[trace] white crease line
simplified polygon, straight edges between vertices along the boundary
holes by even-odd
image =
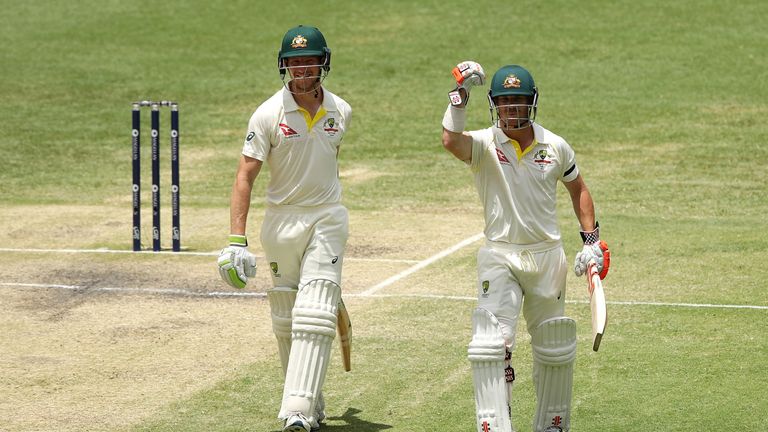
[[[360,295],[363,296],[371,295],[409,275],[416,272],[462,248],[484,237],[484,233],[479,233],[460,242],[451,247],[440,252],[397,274],[377,284],[362,292]]]
[[[640,306],[650,306],[673,307],[705,308],[719,308],[742,309],[768,310],[768,306],[750,305],[717,304],[706,304],[684,303],[661,302],[641,301],[607,301],[606,303],[611,305]],[[588,303],[587,301],[582,303]]]
[[[52,289],[81,290],[91,292],[115,292],[122,293],[151,294],[172,295],[192,297],[243,297],[266,298],[266,293],[245,291],[239,292],[221,292],[217,291],[211,292],[201,292],[183,289],[163,288],[112,287],[91,287],[79,285],[44,284],[34,283],[10,283],[0,282],[0,286],[34,288],[48,288]]]
[[[224,291],[204,292],[181,289],[120,287],[89,287],[77,285],[47,284],[31,283],[16,283],[0,282],[0,286],[76,290],[86,290],[90,292],[110,292],[171,295],[194,297],[217,298],[266,298],[266,293],[262,292],[240,291]],[[606,304],[620,306],[646,306],[692,308],[748,309],[753,310],[768,310],[768,306],[753,305],[707,304],[637,301],[608,301]],[[430,294],[375,294],[350,293],[344,294],[344,298],[415,298],[441,300],[476,301],[477,297]],[[589,300],[566,300],[567,304],[589,304]]]
[[[83,289],[84,287],[76,285],[47,284],[31,283],[0,283],[0,285],[4,286],[17,287],[42,288],[56,288],[61,289],[74,290]]]
[[[752,305],[712,304],[679,303],[667,302],[635,301],[607,301],[606,303],[610,305],[623,306],[649,306],[670,307],[693,308],[709,308],[740,309],[768,310],[768,306]],[[353,294],[344,294],[344,297],[352,297],[395,298],[415,298],[430,299],[447,300],[476,301],[477,297],[465,296],[458,296],[427,294],[375,294],[371,295]],[[565,300],[569,304],[590,304],[590,300]]]
[[[376,258],[366,258],[345,257],[343,261],[369,262],[378,262],[401,263],[405,263],[409,264],[418,263],[420,260],[406,259],[398,259]]]
[[[0,248],[0,252],[29,253],[67,253],[71,254],[84,253],[124,254],[157,254],[177,256],[181,255],[194,256],[218,256],[220,251],[204,252],[198,252],[184,251],[176,252],[165,250],[156,252],[147,250],[138,251],[126,250],[100,249],[52,249],[30,248]],[[365,258],[345,257],[344,261],[373,262],[406,263],[408,264],[418,263],[418,260],[406,259]],[[262,256],[257,258],[265,259]]]
[[[55,249],[33,248],[0,248],[0,252],[42,253],[69,253],[73,254],[82,253],[94,253],[117,254],[158,254],[179,255],[202,256],[218,256],[220,252],[198,252],[184,251],[176,252],[165,250],[155,252],[155,251],[144,250],[140,251],[104,249]]]

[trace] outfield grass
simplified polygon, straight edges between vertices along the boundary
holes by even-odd
[[[367,228],[389,258],[424,259],[442,248],[466,238],[467,220],[480,222],[481,212],[469,171],[440,147],[440,126],[454,63],[471,58],[491,72],[509,62],[530,68],[541,91],[538,121],[570,142],[596,202],[603,235],[614,252],[607,297],[615,301],[767,306],[768,127],[768,37],[763,24],[768,8],[763,1],[566,1],[475,2],[427,1],[278,3],[261,1],[108,2],[3,2],[0,36],[4,42],[0,62],[0,158],[0,223],[5,229],[0,247],[130,247],[130,102],[143,98],[175,99],[181,106],[182,236],[186,246],[198,252],[219,249],[226,235],[229,193],[248,118],[257,105],[280,88],[275,58],[283,31],[299,23],[320,26],[333,50],[333,68],[326,85],[353,105],[353,122],[341,149],[342,182],[358,245],[364,243]],[[625,304],[610,307],[610,329],[600,353],[587,352],[588,308],[582,303],[569,303],[568,312],[580,322],[573,426],[576,431],[722,431],[760,429],[768,403],[760,391],[768,384],[766,310]],[[472,300],[351,298],[355,333],[355,371],[346,375],[333,363],[327,386],[330,432],[472,430],[473,400],[466,349]],[[88,430],[173,431],[276,431],[281,382],[275,355],[238,363],[232,375],[163,404],[145,406],[146,416],[122,422],[95,418]],[[475,244],[387,288],[383,293],[473,296]],[[516,424],[527,431],[533,404],[527,336],[521,332],[517,351]],[[559,212],[568,258],[578,250],[578,228],[563,187]],[[490,120],[483,90],[476,90],[470,103],[468,127],[484,128]],[[36,282],[23,254],[0,256],[4,275],[22,274]],[[123,256],[97,262],[109,268],[119,260],[141,273],[146,261]],[[583,282],[569,275],[569,299],[584,301]],[[0,420],[18,409],[12,395],[0,395]],[[14,426],[13,430],[65,430],[54,417],[42,426]],[[16,327],[9,329],[0,352],[16,353]],[[260,213],[265,182],[261,177],[254,192],[253,214]],[[14,369],[0,364],[0,384],[14,383]],[[355,220],[415,220],[412,227],[397,223],[355,224]],[[271,334],[241,343],[272,347]],[[164,192],[169,189],[168,152],[163,158]],[[144,172],[144,204],[149,207],[149,174]],[[456,215],[461,227],[429,215]],[[364,272],[383,281],[395,271]],[[408,243],[424,244],[422,255],[414,255]],[[112,411],[118,420],[127,407],[116,406]],[[86,271],[79,267],[68,274],[73,280]],[[357,294],[368,286],[351,279]],[[45,390],[57,384],[33,383]],[[167,139],[167,114],[161,131]]]

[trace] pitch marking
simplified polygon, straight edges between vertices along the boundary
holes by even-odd
[[[373,286],[359,294],[361,297],[369,296],[398,281],[417,271],[422,269],[435,262],[472,243],[484,237],[484,233],[479,233],[464,240],[430,257],[399,273]]]
[[[225,291],[201,292],[184,289],[147,288],[125,287],[91,287],[76,285],[30,283],[18,283],[0,282],[0,286],[11,287],[56,289],[71,290],[75,291],[80,290],[91,292],[110,292],[140,294],[152,294],[176,296],[214,298],[266,298],[266,293],[261,292],[237,291]],[[752,305],[717,304],[704,304],[642,301],[607,301],[609,305],[626,306],[645,306],[691,308],[747,309],[754,310],[768,310],[768,306]],[[438,300],[471,301],[476,301],[476,297],[429,294],[376,294],[350,293],[343,296],[347,298],[414,298]],[[566,303],[573,304],[589,304],[587,300],[567,300]]]
[[[87,254],[142,254],[180,256],[218,256],[220,251],[204,252],[199,252],[183,251],[179,252],[165,251],[154,251],[144,250],[140,251],[105,249],[55,249],[33,248],[0,248],[0,252],[31,253],[48,253]],[[344,257],[345,261],[372,262],[406,263],[410,264],[419,262],[418,260],[402,259],[370,258],[366,258]],[[256,257],[263,259],[265,257]]]

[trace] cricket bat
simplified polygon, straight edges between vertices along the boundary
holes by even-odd
[[[351,344],[352,328],[349,314],[342,300],[341,300],[338,306],[337,317],[337,326],[341,350],[343,367],[346,372],[351,371]]]
[[[607,313],[605,296],[601,280],[597,268],[597,263],[591,259],[587,266],[588,289],[590,296],[591,313],[592,319],[593,343],[593,351],[598,351],[607,323]]]

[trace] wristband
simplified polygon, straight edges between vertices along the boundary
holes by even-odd
[[[466,110],[462,108],[458,108],[451,105],[449,105],[446,111],[443,119],[442,126],[447,130],[456,133],[461,133],[465,130],[466,116]]]
[[[600,238],[599,231],[599,224],[596,220],[594,230],[590,231],[579,231],[584,244],[589,245],[599,242]]]
[[[228,240],[231,247],[232,246],[247,247],[248,244],[246,235],[229,234]]]

